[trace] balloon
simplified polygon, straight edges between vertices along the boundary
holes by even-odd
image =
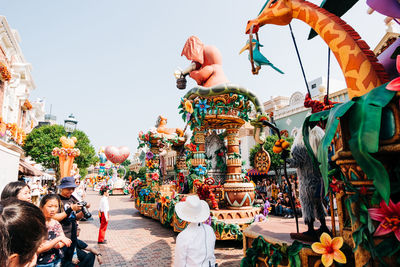
[[[115,164],[120,164],[126,160],[129,157],[130,153],[129,148],[125,146],[120,147],[118,148],[114,146],[107,146],[105,149],[105,154],[108,160]]]

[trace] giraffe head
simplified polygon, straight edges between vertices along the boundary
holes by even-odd
[[[267,0],[259,14],[257,18],[253,20],[248,21],[246,29],[246,34],[250,34],[250,29],[253,27],[252,33],[256,33],[260,27],[266,24],[285,25],[289,24],[293,18],[292,13],[292,5],[291,0]]]

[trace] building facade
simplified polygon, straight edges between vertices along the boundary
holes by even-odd
[[[42,116],[44,116],[44,102],[38,101],[31,103],[29,99],[30,92],[36,87],[31,74],[32,65],[26,61],[19,45],[21,40],[17,31],[10,28],[9,24],[4,16],[0,16],[0,147],[0,168],[1,170],[0,175],[1,187],[10,181],[17,180],[18,172],[21,168],[20,159],[24,158],[24,153],[21,147],[24,138],[38,123]]]

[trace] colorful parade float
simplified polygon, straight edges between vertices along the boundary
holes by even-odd
[[[150,148],[146,156],[146,164],[147,168],[146,181],[138,179],[134,181],[136,198],[135,203],[137,209],[144,215],[161,221],[162,224],[172,226],[175,232],[181,232],[188,223],[178,218],[174,211],[175,204],[180,201],[184,201],[188,194],[197,194],[202,199],[208,202],[211,210],[210,218],[207,222],[214,228],[217,240],[242,240],[242,230],[252,223],[257,216],[261,216],[262,207],[254,205],[255,193],[254,183],[250,181],[242,167],[242,161],[239,146],[239,129],[245,122],[250,121],[250,113],[254,110],[256,115],[253,123],[255,127],[255,139],[261,142],[265,138],[262,129],[262,121],[268,119],[258,99],[252,92],[241,86],[231,84],[223,74],[221,54],[216,47],[203,44],[196,36],[191,36],[187,41],[183,49],[182,54],[192,61],[189,68],[175,72],[178,88],[183,90],[186,86],[186,76],[190,75],[199,85],[191,89],[182,97],[178,108],[183,120],[187,123],[185,130],[175,129],[166,130],[157,123],[156,128],[146,133],[139,133],[140,146],[146,146]],[[175,180],[168,184],[163,184],[160,178],[159,165],[159,154],[168,147],[172,147],[177,153]],[[258,167],[268,170],[270,162],[267,152],[260,151]],[[188,141],[184,133],[189,127],[193,134]],[[158,122],[164,119],[160,116]]]
[[[100,187],[107,184],[110,189],[110,195],[129,194],[128,187],[124,179],[127,173],[126,169],[121,165],[129,156],[130,152],[128,147],[124,146],[118,148],[114,146],[107,146],[104,150],[103,146],[99,151],[98,156],[100,161],[98,169],[98,175],[95,182],[96,182],[95,190],[98,191]]]
[[[337,211],[330,210],[331,230],[309,235],[312,231],[294,233],[295,229],[293,224],[272,225],[269,221],[265,223],[255,223],[244,230],[244,246],[245,256],[242,261],[243,266],[400,266],[400,170],[398,162],[400,158],[400,94],[399,73],[394,70],[397,57],[397,70],[400,72],[399,39],[390,40],[377,57],[352,27],[345,23],[340,17],[358,1],[324,1],[321,7],[302,0],[268,0],[262,8],[257,18],[248,22],[246,32],[249,36],[250,59],[253,73],[257,75],[259,68],[254,57],[259,51],[258,29],[267,24],[290,25],[291,19],[299,19],[311,26],[316,33],[325,41],[336,58],[343,72],[348,88],[349,101],[342,103],[331,103],[327,94],[324,101],[312,100],[309,95],[305,101],[305,105],[312,108],[312,113],[304,122],[302,132],[302,140],[311,163],[310,168],[321,175],[324,195],[329,196],[332,208],[336,202]],[[372,9],[389,17],[397,22],[400,17],[400,5],[398,1],[368,0],[367,3]],[[317,145],[310,143],[312,132],[317,126],[325,129],[322,138]],[[291,156],[295,157],[294,147]]]

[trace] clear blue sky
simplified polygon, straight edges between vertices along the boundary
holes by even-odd
[[[101,146],[113,145],[118,146],[127,145],[132,151],[136,150],[138,131],[152,128],[159,114],[168,117],[168,127],[185,127],[178,113],[177,108],[181,96],[195,84],[192,80],[188,81],[188,89],[181,91],[176,88],[173,73],[177,66],[185,67],[190,63],[180,54],[187,37],[197,35],[204,43],[217,46],[222,52],[225,72],[230,81],[252,89],[263,102],[273,95],[289,95],[297,90],[306,92],[288,27],[266,25],[260,29],[260,40],[263,45],[262,53],[285,72],[284,76],[267,67],[263,68],[258,76],[252,76],[246,53],[238,54],[248,38],[244,33],[247,21],[256,17],[265,0],[242,1],[234,0],[207,0],[197,1],[181,0],[159,1],[105,0],[71,0],[67,1],[35,0],[4,0],[1,5],[0,14],[6,16],[11,27],[18,30],[22,40],[20,45],[27,61],[33,64],[33,77],[37,86],[30,99],[45,98],[47,113],[52,103],[52,111],[60,124],[72,112],[79,121],[78,128],[86,132],[97,149]],[[292,24],[309,81],[327,74],[327,46],[319,37],[307,42],[308,25],[296,20]],[[383,16],[378,14],[366,15],[366,2],[362,0],[343,18],[358,31],[364,40],[373,48],[384,34]],[[332,78],[344,79],[333,57]],[[311,1],[317,5],[322,1]]]

